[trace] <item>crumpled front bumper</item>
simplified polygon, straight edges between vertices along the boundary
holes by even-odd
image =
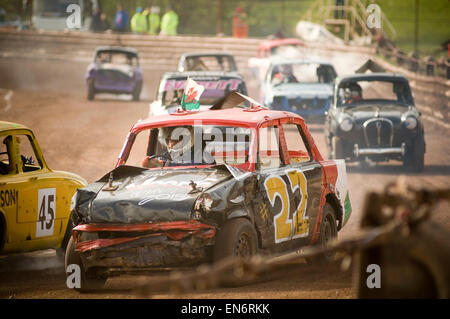
[[[205,262],[209,257],[209,248],[214,245],[215,227],[192,220],[184,221],[139,224],[133,225],[108,225],[88,224],[80,225],[74,228],[73,233],[75,244],[75,250],[80,253],[83,265],[86,270],[93,267],[98,268],[113,268],[127,270],[158,267],[187,266]]]

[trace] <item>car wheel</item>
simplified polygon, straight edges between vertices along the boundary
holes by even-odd
[[[222,229],[218,233],[216,237],[216,243],[214,247],[213,256],[214,262],[231,257],[249,257],[256,254],[257,250],[257,237],[256,232],[252,224],[245,218],[237,218],[227,221]]]
[[[424,168],[425,143],[422,135],[421,137],[417,138],[411,146],[406,148],[406,153],[403,160],[403,165],[406,169],[410,169],[415,172],[422,172]]]
[[[331,151],[330,158],[333,159],[343,159],[344,157],[342,143],[341,139],[339,137],[333,136],[331,140]]]
[[[72,236],[73,224],[71,216],[69,216],[68,222],[65,234],[63,240],[62,240],[60,248],[56,249],[56,253],[58,258],[64,259],[66,251],[68,244],[69,241]]]
[[[422,136],[422,138],[420,138],[418,142],[415,143],[414,147],[414,151],[412,165],[412,169],[416,172],[422,172],[424,169],[424,161],[425,147],[425,143]]]
[[[316,245],[321,246],[325,246],[331,241],[337,238],[337,226],[334,208],[327,202],[323,211],[323,218],[320,230],[319,237],[318,241],[317,241]],[[335,257],[335,252],[329,252],[331,253],[320,255],[320,256],[308,258],[306,259],[307,263],[329,263],[334,261]]]
[[[94,277],[94,274],[91,272],[86,272],[83,265],[81,258],[78,252],[75,251],[75,244],[72,236],[68,243],[66,251],[65,262],[65,271],[69,265],[74,264],[78,265],[80,269],[80,287],[75,287],[74,289],[81,292],[88,292],[94,290],[102,289],[107,279],[108,278],[100,277]]]
[[[93,100],[95,96],[95,92],[94,81],[92,80],[88,80],[88,100]]]
[[[138,82],[140,83],[137,83],[133,91],[132,96],[133,101],[139,101],[140,99],[140,95],[141,91],[142,83]]]

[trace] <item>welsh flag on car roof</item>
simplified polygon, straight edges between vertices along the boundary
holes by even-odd
[[[204,86],[198,84],[193,80],[188,77],[182,99],[181,104],[182,109],[187,110],[199,109],[200,105],[199,99],[205,88]]]

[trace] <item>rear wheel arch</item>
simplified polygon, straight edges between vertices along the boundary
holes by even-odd
[[[343,222],[343,215],[344,217],[342,205],[340,203],[335,194],[331,193],[330,193],[326,195],[326,202],[330,204],[334,211],[335,217],[338,222],[337,229],[338,230],[340,230],[342,226]]]

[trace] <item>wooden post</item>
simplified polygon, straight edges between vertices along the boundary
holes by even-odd
[[[218,12],[217,25],[216,34],[219,35],[223,35],[223,0],[218,0]]]

